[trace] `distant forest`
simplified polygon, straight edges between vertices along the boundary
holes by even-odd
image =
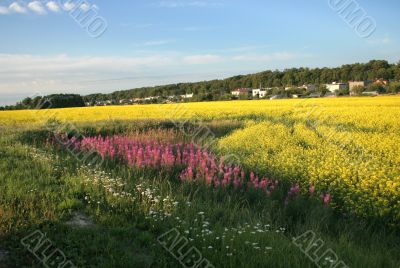
[[[82,96],[75,94],[52,94],[54,95],[42,96],[37,96],[33,98],[26,98],[22,101],[13,106],[0,107],[0,110],[10,110],[31,109],[46,109],[59,108],[80,107],[84,107],[85,105],[84,101]]]
[[[266,71],[254,74],[236,76],[221,80],[216,80],[191,83],[183,83],[118,91],[108,94],[93,94],[81,97],[78,95],[55,95],[39,97],[35,99],[27,98],[16,105],[12,106],[0,107],[0,109],[22,109],[47,108],[40,104],[51,98],[53,102],[52,108],[67,107],[77,107],[84,106],[84,102],[93,104],[99,101],[109,101],[113,104],[119,104],[119,100],[160,96],[162,100],[170,96],[178,96],[186,94],[194,94],[190,101],[200,101],[227,100],[231,99],[231,90],[238,88],[258,88],[261,86],[267,88],[274,88],[276,94],[282,91],[284,87],[294,87],[309,83],[318,85],[335,82],[333,81],[342,82],[381,79],[400,81],[400,62],[396,64],[391,64],[384,60],[373,60],[367,63],[348,64],[335,68],[293,68],[282,71],[277,70],[273,71]]]
[[[281,88],[290,86],[294,87],[309,83],[318,85],[327,83],[331,83],[335,81],[340,82],[367,80],[382,78],[386,80],[400,80],[400,62],[397,64],[390,64],[384,60],[373,60],[364,64],[360,63],[344,65],[337,68],[317,68],[313,69],[305,68],[293,68],[282,71],[277,70],[273,71],[266,71],[254,74],[236,76],[222,80],[216,80],[192,83],[183,83],[152,87],[147,87],[135,89],[118,91],[108,94],[94,94],[83,97],[86,102],[140,98],[155,96],[160,96],[165,97],[173,95],[177,96],[192,93],[195,95],[191,101],[225,100],[231,98],[231,90],[238,88],[253,88],[266,87]]]

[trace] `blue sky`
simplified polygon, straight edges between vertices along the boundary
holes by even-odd
[[[197,81],[219,78],[271,69],[282,69],[292,67],[312,67],[339,66],[346,63],[365,62],[371,59],[385,59],[392,63],[400,60],[399,20],[400,2],[395,0],[378,1],[366,0],[275,0],[177,0],[115,1],[95,0],[89,1],[69,0],[0,0],[0,105],[13,103],[27,96],[63,92],[86,94],[178,82]],[[345,4],[357,5],[357,10],[363,11],[359,20],[367,23],[359,26],[356,19],[351,27],[344,11]],[[366,37],[362,35],[363,26],[368,26],[369,21],[372,30]],[[86,21],[78,15],[90,14]]]

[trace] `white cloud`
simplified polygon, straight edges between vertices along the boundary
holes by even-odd
[[[158,79],[164,79],[169,77],[168,73],[174,68],[180,66],[180,57],[176,55],[165,55],[158,54],[139,57],[92,57],[88,56],[72,57],[66,55],[44,56],[13,54],[0,54],[0,99],[11,92],[15,95],[25,92],[27,96],[36,90],[42,90],[48,92],[68,92],[72,89],[79,93],[85,94],[90,90],[108,89],[109,90],[120,88],[129,88],[138,85],[138,80],[142,81],[140,85],[143,86],[151,84]],[[161,78],[151,78],[156,74]],[[127,77],[132,79],[122,79],[120,77]],[[111,80],[107,82],[103,82],[103,80]],[[112,77],[116,80],[111,81]]]
[[[25,13],[27,12],[26,8],[22,6],[18,3],[16,2],[14,2],[10,4],[9,9],[11,11],[17,13],[21,13],[19,14]]]
[[[106,91],[110,92],[114,90],[182,82],[198,81],[225,77],[237,74],[263,70],[267,65],[259,59],[267,60],[276,59],[276,61],[271,61],[268,68],[283,68],[292,64],[289,60],[286,65],[278,59],[302,58],[304,55],[286,53],[277,53],[269,55],[247,55],[229,56],[225,54],[201,54],[195,55],[185,54],[174,51],[164,52],[146,51],[148,52],[137,54],[143,56],[105,56],[101,57],[89,56],[72,57],[67,55],[59,55],[47,56],[23,54],[0,54],[0,102],[7,98],[11,101],[16,101],[33,94],[38,90],[47,94],[52,93],[76,93],[85,94]],[[222,73],[221,66],[227,66]],[[241,60],[240,65],[236,60]],[[251,60],[244,63],[243,60]]]
[[[48,2],[35,0],[26,4],[22,4],[19,2],[15,2],[11,3],[8,7],[0,6],[0,14],[4,14],[15,13],[23,14],[27,13],[28,9],[33,12],[40,15],[43,15],[47,13],[46,8],[47,6],[47,9],[53,12],[59,12],[61,9],[57,2],[55,1],[46,1]],[[74,4],[70,2],[66,2],[64,5],[64,9],[68,10],[72,9],[74,6]]]
[[[52,1],[50,1],[46,3],[47,8],[52,11],[54,12],[58,12],[60,11],[60,7],[59,6],[56,2]]]
[[[183,59],[184,63],[191,64],[203,64],[216,63],[221,61],[222,59],[222,57],[217,55],[206,54],[204,55],[197,55],[185,56]]]
[[[68,92],[72,88],[78,93],[86,94],[90,91],[110,90],[142,86],[187,81],[197,81],[206,78],[201,72],[207,72],[207,78],[211,79],[217,77],[218,68],[223,64],[233,68],[229,71],[232,75],[237,73],[250,72],[242,68],[247,64],[253,66],[258,62],[261,69],[265,67],[264,61],[268,61],[279,66],[284,66],[280,60],[285,60],[305,57],[304,55],[285,53],[280,53],[259,55],[253,54],[249,55],[225,56],[214,54],[203,54],[193,55],[176,52],[162,52],[149,52],[140,56],[125,57],[121,56],[107,56],[101,57],[87,56],[73,57],[66,55],[47,56],[18,54],[0,54],[0,96],[14,92],[16,97],[18,93],[42,90],[49,92]],[[249,61],[242,64],[235,64],[235,61]],[[186,74],[192,69],[193,75]],[[177,74],[181,75],[178,79]]]
[[[5,15],[5,14],[9,14],[9,9],[7,7],[1,6],[0,7],[0,14]]]
[[[64,10],[69,11],[70,11],[75,8],[75,4],[74,4],[70,2],[65,2],[63,6]]]
[[[126,57],[108,56],[99,57],[89,56],[72,57],[67,55],[46,56],[23,54],[0,54],[0,80],[12,77],[46,77],[54,75],[65,75],[69,76],[87,74],[87,73],[96,74],[111,72],[123,72],[140,71],[147,70],[151,72],[161,69],[168,69],[172,67],[180,68],[180,66],[189,65],[203,64],[211,66],[216,63],[230,64],[236,61],[263,62],[261,61],[276,61],[276,62],[295,59],[309,58],[311,56],[304,54],[284,53],[240,55],[234,56],[223,56],[216,54],[201,54],[193,55],[174,52],[169,53],[163,52],[158,52],[141,56]]]
[[[38,14],[42,15],[47,13],[41,2],[37,1],[33,1],[31,2],[26,6],[29,8],[29,9]]]
[[[4,74],[10,75],[17,74],[27,74],[40,75],[72,72],[81,73],[87,71],[94,72],[111,71],[132,70],[148,66],[153,67],[162,67],[168,65],[174,64],[175,61],[171,57],[159,55],[155,55],[143,57],[70,57],[66,55],[48,56],[23,55],[19,54],[0,54],[0,78]]]

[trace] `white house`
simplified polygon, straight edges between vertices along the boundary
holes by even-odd
[[[263,98],[267,95],[267,91],[262,89],[253,89],[252,92],[252,96],[255,97]]]
[[[297,89],[297,88],[301,89],[305,89],[307,91],[312,92],[316,91],[316,85],[314,84],[305,84],[301,86],[287,86],[285,87],[285,91],[287,91],[293,89]]]
[[[329,91],[333,93],[334,93],[339,90],[349,89],[348,88],[348,84],[346,83],[340,83],[334,82],[331,84],[326,84],[326,86],[328,90]]]
[[[192,93],[190,94],[181,95],[180,97],[184,99],[188,99],[193,98],[193,95],[195,94]]]
[[[149,97],[144,98],[144,100],[149,101],[156,99],[158,99],[158,96],[155,97],[153,96]]]
[[[251,90],[247,88],[240,88],[236,89],[232,91],[231,90],[231,94],[234,96],[238,96],[237,97],[241,95],[245,95],[249,94],[249,93]]]

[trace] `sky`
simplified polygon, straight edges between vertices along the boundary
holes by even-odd
[[[295,67],[334,67],[357,62],[366,62],[372,59],[383,59],[396,64],[400,59],[400,21],[398,17],[400,10],[400,2],[396,0],[377,1],[373,0],[197,0],[121,0],[117,1],[95,0],[0,0],[0,106],[14,103],[30,96],[58,93],[76,93],[80,94],[103,93],[132,88],[182,82],[190,82],[224,78],[234,75]]]

